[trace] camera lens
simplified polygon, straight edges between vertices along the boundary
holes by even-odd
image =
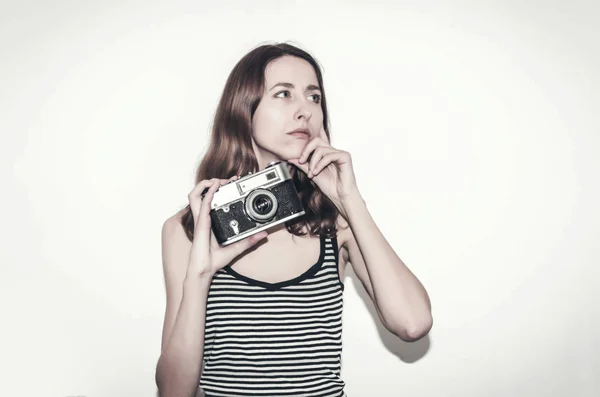
[[[260,214],[266,214],[270,211],[273,206],[273,202],[272,201],[268,196],[262,194],[257,196],[254,200],[252,204],[255,211]]]
[[[245,209],[248,216],[255,221],[261,223],[265,223],[271,220],[276,215],[278,207],[277,199],[273,193],[265,189],[257,189],[248,194],[245,201]]]

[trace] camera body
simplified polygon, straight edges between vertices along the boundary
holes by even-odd
[[[305,211],[301,203],[285,162],[277,161],[268,164],[265,169],[254,174],[250,174],[220,187],[214,194],[210,212],[212,230],[219,244],[225,246],[245,238],[276,225],[298,217],[304,215]]]

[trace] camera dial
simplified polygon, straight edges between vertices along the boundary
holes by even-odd
[[[269,163],[268,163],[266,167],[264,168],[268,168],[271,167],[280,163],[282,161],[273,161]]]

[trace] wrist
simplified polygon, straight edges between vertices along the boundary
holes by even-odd
[[[204,270],[198,270],[190,271],[189,269],[185,276],[184,283],[195,283],[193,284],[205,282],[210,283],[214,275],[214,271]]]
[[[211,284],[211,280],[207,277],[186,276],[183,282],[182,289],[182,298],[189,299],[194,301],[204,297],[207,297],[209,293]]]
[[[350,194],[343,198],[341,202],[341,206],[342,212],[348,215],[352,210],[358,206],[365,206],[366,204],[359,191],[355,190]]]

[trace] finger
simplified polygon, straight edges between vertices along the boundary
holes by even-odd
[[[301,165],[297,159],[291,159],[287,161],[292,164],[298,168],[305,173],[308,174],[308,164],[306,163],[302,164]]]
[[[312,151],[316,145],[316,139],[318,138],[313,138],[315,139],[310,140],[303,149],[298,160],[299,164],[304,164]]]
[[[335,151],[335,149],[327,147],[319,146],[314,150],[308,169],[309,169],[309,173],[314,170],[314,169],[316,165],[321,159],[324,155],[333,151]]]
[[[220,186],[219,180],[213,179],[211,184],[204,196],[201,205],[199,213],[198,218],[196,229],[201,233],[206,233],[206,238],[210,237],[208,232],[211,230],[211,222],[209,213],[211,208],[212,201],[215,192]]]
[[[234,180],[238,179],[240,177],[236,176],[234,176],[228,179],[219,179],[215,178],[211,179],[219,182],[220,186],[223,186],[229,183]],[[206,194],[206,193],[208,190],[208,186],[204,189],[206,190],[202,192],[202,195]]]
[[[337,152],[331,152],[322,156],[321,160],[311,169],[311,175],[308,177],[313,177],[317,175],[326,167],[330,164],[337,161],[343,157],[343,153]]]
[[[268,231],[262,231],[251,236],[234,243],[228,246],[224,247],[222,251],[225,257],[225,261],[228,263],[235,258],[248,249],[255,245],[255,244],[268,236]]]
[[[232,176],[232,177],[228,179],[224,179],[214,178],[207,180],[210,181],[218,181],[221,186],[225,185],[234,180],[240,179],[239,178],[239,176]],[[207,191],[209,186],[206,186],[205,189]],[[204,190],[201,194],[201,195],[206,193]]]
[[[239,178],[239,176],[233,176],[227,180],[221,180],[221,185],[224,185],[230,183],[232,181],[238,180]]]
[[[190,204],[190,208],[192,212],[194,219],[194,226],[197,220],[201,205],[201,201],[202,201],[201,197],[202,193],[205,189],[211,185],[211,180],[203,180],[197,184],[188,195],[188,200]]]
[[[212,249],[216,248],[219,246],[218,241],[216,237],[212,228],[212,224],[211,223],[210,241],[210,245]],[[220,181],[220,185],[223,186],[231,182],[239,179],[239,176],[235,175],[233,176],[227,180],[225,179],[221,179]],[[210,216],[210,209],[209,211],[209,218]]]
[[[299,158],[299,162],[302,163],[306,162],[311,153],[316,147],[321,146],[325,146],[325,147],[329,146],[328,144],[319,137],[315,137],[304,147]]]

